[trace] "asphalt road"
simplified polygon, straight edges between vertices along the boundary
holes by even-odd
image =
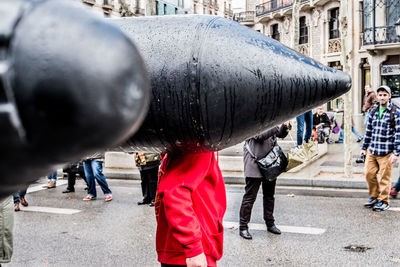
[[[225,216],[224,255],[218,266],[400,266],[400,243],[396,233],[400,226],[399,215],[395,207],[400,207],[400,200],[392,201],[393,210],[378,213],[362,207],[366,197],[338,197],[330,190],[328,194],[324,194],[323,189],[317,196],[309,196],[306,189],[301,194],[300,189],[280,188],[276,197],[275,215],[277,224],[283,231],[282,235],[278,236],[266,232],[262,217],[262,198],[260,194],[254,207],[250,230],[254,240],[245,240],[239,237],[237,227],[239,209],[243,192],[242,186],[227,186],[228,209]],[[85,195],[83,181],[78,181],[75,194],[61,194],[66,185],[59,186],[55,189],[43,190],[30,193],[26,196],[31,209],[15,213],[15,248],[12,262],[4,266],[149,266],[158,266],[155,250],[155,220],[153,208],[146,206],[137,206],[136,202],[141,199],[140,184],[136,181],[109,180],[110,187],[113,192],[113,201],[106,203],[98,187],[98,197],[96,201],[85,202],[81,200]],[[366,248],[366,252],[357,252],[357,247]],[[350,247],[353,252],[344,247]],[[358,196],[360,191],[353,194]]]

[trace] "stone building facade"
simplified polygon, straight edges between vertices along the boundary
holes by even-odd
[[[380,84],[388,84],[392,89],[394,97],[400,97],[400,31],[400,19],[400,0],[353,0],[348,2],[347,10],[348,18],[348,32],[347,41],[348,59],[353,85],[352,89],[353,109],[354,114],[360,114],[364,95],[364,86],[370,83],[375,90]],[[300,34],[297,44],[300,52],[324,64],[342,70],[342,51],[339,27],[339,15],[340,0],[301,0],[299,16]],[[275,39],[288,46],[290,45],[292,36],[292,14],[293,0],[247,0],[246,11],[235,14],[234,20]],[[337,99],[327,104],[329,109],[335,108],[342,99]]]
[[[105,17],[143,16],[154,15],[192,14],[203,14],[221,16],[229,19],[233,19],[232,0],[151,0],[153,1],[145,0],[80,0],[84,3],[87,4],[96,10],[104,14]]]

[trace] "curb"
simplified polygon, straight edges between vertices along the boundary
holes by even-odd
[[[367,189],[366,183],[364,179],[322,179],[305,177],[301,178],[279,177],[278,176],[277,183],[278,186],[296,186],[313,187],[317,188],[321,187],[328,188],[355,189]],[[104,169],[104,175],[109,179],[117,179],[136,180],[140,180],[140,174],[138,171],[130,170],[123,170],[119,169],[115,170],[109,169]],[[227,174],[229,175],[224,175],[224,180],[226,184],[239,185],[245,185],[245,180],[244,176],[236,176]]]

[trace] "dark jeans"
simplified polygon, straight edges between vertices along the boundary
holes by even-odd
[[[76,174],[79,174],[81,178],[83,178],[86,184],[88,185],[86,179],[83,168],[81,168],[83,169],[70,167],[64,170],[67,174],[68,183],[67,188],[68,189],[72,191],[76,190],[74,188],[76,181]]]
[[[269,181],[266,179],[256,178],[252,178],[246,177],[245,195],[244,194],[240,210],[240,230],[248,229],[248,224],[250,220],[252,211],[253,205],[257,197],[257,194],[261,184],[263,189],[263,207],[264,219],[267,226],[271,226],[274,225],[274,219],[273,215],[274,207],[274,198],[276,182],[276,178],[274,181]]]
[[[25,198],[26,192],[27,192],[27,188],[24,189],[18,192],[13,195],[13,199],[14,203],[20,203],[20,198]]]
[[[152,168],[143,170],[140,170],[141,180],[141,185],[143,197],[143,201],[146,202],[154,201],[157,189],[158,171],[158,165],[157,165]]]
[[[83,163],[86,180],[88,184],[89,189],[88,190],[88,195],[95,197],[97,196],[95,180],[98,183],[104,194],[105,195],[111,194],[112,193],[108,185],[105,177],[102,171],[102,164],[100,161],[96,160],[85,160]]]
[[[297,145],[300,146],[302,145],[303,141],[304,128],[304,124],[306,125],[305,130],[304,142],[308,142],[311,137],[312,133],[313,123],[313,117],[312,110],[310,110],[296,117],[297,125]]]

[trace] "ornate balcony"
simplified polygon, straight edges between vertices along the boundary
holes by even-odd
[[[275,11],[289,7],[293,5],[293,0],[270,0],[256,6],[256,16],[261,16]],[[308,0],[301,0],[301,3],[310,1]]]
[[[330,39],[328,43],[328,53],[340,53],[341,51],[341,39],[339,38],[337,39]]]
[[[113,7],[113,1],[111,0],[103,0],[103,3],[102,8],[105,9],[111,10]]]
[[[363,45],[372,45],[372,46],[384,44],[389,44],[400,43],[400,36],[396,34],[396,23],[400,16],[400,0],[363,0],[363,10],[362,14],[363,18]]]
[[[246,12],[242,12],[234,14],[233,19],[235,21],[239,23],[248,24],[254,24],[255,22],[255,11],[244,11]]]

